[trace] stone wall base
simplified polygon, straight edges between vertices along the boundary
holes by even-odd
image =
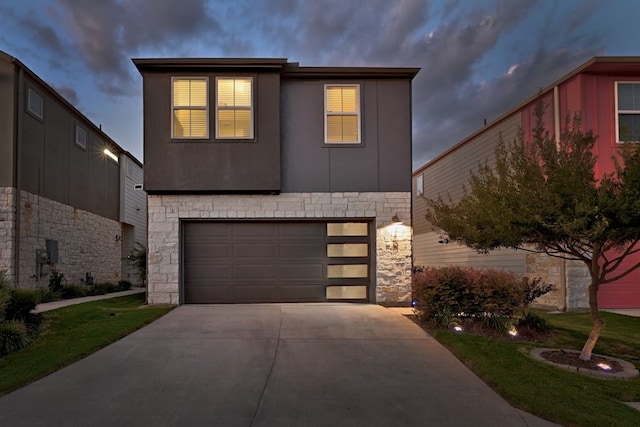
[[[411,233],[410,220],[411,192],[337,192],[333,193],[289,193],[277,195],[148,195],[148,304],[180,304],[179,261],[180,249],[180,220],[191,219],[276,219],[285,221],[295,219],[319,219],[356,218],[373,220],[376,227],[376,291],[375,300],[379,303],[411,303]],[[396,213],[403,223],[392,225],[391,220]]]
[[[46,250],[46,240],[57,241],[58,253],[58,262],[44,267],[44,273],[53,268],[64,275],[66,282],[80,284],[86,273],[91,273],[95,282],[116,282],[121,279],[122,263],[122,228],[119,222],[27,192],[21,191],[20,200],[19,278],[17,285],[22,288],[43,288],[48,286],[49,274],[39,275],[36,260],[36,250]]]

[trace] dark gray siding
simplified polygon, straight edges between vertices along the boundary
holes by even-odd
[[[4,61],[0,56],[0,187],[5,187],[14,186],[14,147],[15,135],[14,118],[16,102],[15,95],[15,77],[14,68],[12,64]]]
[[[411,84],[409,80],[282,80],[282,192],[393,191],[411,191]],[[361,85],[361,119],[362,143],[358,145],[341,146],[324,144],[324,86],[328,83],[356,83]]]
[[[144,94],[144,147],[145,157],[144,180],[145,190],[149,192],[271,192],[280,190],[280,148],[279,99],[280,83],[279,74],[274,72],[246,73],[214,73],[210,71],[195,73],[178,72],[174,73],[146,73],[143,80]],[[255,101],[254,120],[254,141],[216,141],[215,136],[215,76],[253,76]],[[209,139],[196,141],[180,140],[171,140],[171,76],[209,76]]]
[[[22,132],[20,144],[20,164],[21,188],[26,191],[115,220],[119,220],[119,165],[101,154],[105,148],[112,146],[93,126],[73,112],[70,108],[32,79],[26,78],[23,93],[30,87],[36,90],[44,97],[44,118],[40,120],[23,110],[19,112]],[[75,129],[77,123],[87,131],[87,149],[79,148],[75,143]]]

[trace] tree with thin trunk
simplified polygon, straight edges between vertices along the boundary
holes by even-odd
[[[627,145],[617,148],[618,156],[614,158],[615,170],[597,179],[595,174],[596,156],[593,150],[596,138],[591,132],[582,132],[580,116],[575,116],[557,142],[544,128],[542,117],[544,106],[540,102],[536,108],[537,121],[530,141],[525,141],[523,131],[511,142],[499,141],[495,152],[495,163],[484,162],[472,173],[460,199],[455,201],[449,196],[428,200],[427,220],[436,228],[447,234],[449,239],[484,253],[499,248],[510,248],[546,254],[553,257],[583,262],[591,276],[587,292],[593,328],[581,352],[581,359],[588,361],[604,326],[599,314],[597,294],[600,286],[617,280],[640,267],[639,257],[635,256],[640,250],[640,150]]]

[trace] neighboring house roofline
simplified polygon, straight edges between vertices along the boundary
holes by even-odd
[[[214,69],[243,70],[270,70],[282,72],[282,78],[406,78],[413,79],[421,68],[365,67],[301,67],[298,62],[287,62],[287,58],[151,58],[147,59],[131,59],[141,74],[150,71],[178,70],[187,71],[193,71]]]
[[[112,144],[114,149],[118,150],[118,153],[125,153],[134,160],[142,167],[142,163],[130,153],[125,150],[108,135],[100,127],[96,125],[66,99],[55,89],[41,78],[18,59],[0,50],[0,59],[13,64],[18,68],[23,70],[27,75],[48,91],[59,101],[76,114],[98,134]]]
[[[422,172],[428,167],[446,157],[489,129],[499,124],[514,114],[518,112],[524,107],[561,84],[579,74],[592,72],[601,74],[606,72],[616,74],[624,74],[628,68],[632,67],[636,70],[640,63],[640,56],[614,56],[612,57],[594,57],[582,64],[551,84],[541,89],[535,94],[473,133],[429,161],[414,171],[412,175],[416,175]]]

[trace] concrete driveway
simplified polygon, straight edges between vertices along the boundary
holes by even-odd
[[[161,319],[85,359],[0,399],[0,425],[85,426],[354,426],[547,426],[552,424],[512,408],[432,338],[398,312],[375,305],[329,304],[271,304],[267,305],[198,305],[180,306]]]

